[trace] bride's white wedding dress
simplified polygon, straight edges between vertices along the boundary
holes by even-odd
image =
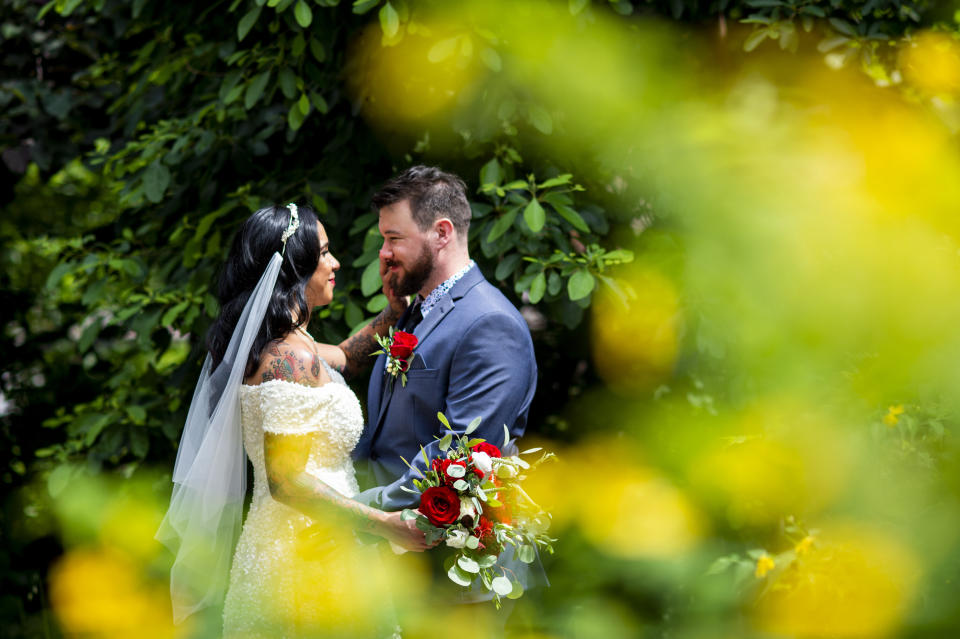
[[[337,372],[324,364],[331,381],[317,388],[281,380],[267,381],[255,386],[243,385],[240,390],[241,417],[244,446],[254,470],[252,501],[236,548],[230,574],[230,583],[224,606],[224,635],[226,639],[314,637],[335,635],[380,636],[392,634],[368,608],[363,595],[379,563],[374,548],[360,546],[349,531],[338,530],[326,522],[319,522],[270,497],[264,458],[264,435],[291,437],[290,445],[310,447],[305,470],[348,498],[357,494],[358,488],[350,455],[362,432],[364,422],[359,401]]]

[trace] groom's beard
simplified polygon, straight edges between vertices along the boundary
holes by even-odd
[[[388,261],[386,266],[401,266],[404,270],[404,275],[391,274],[388,282],[398,296],[408,296],[418,293],[423,287],[434,270],[434,255],[424,243],[420,254],[415,262],[407,268],[395,261]]]

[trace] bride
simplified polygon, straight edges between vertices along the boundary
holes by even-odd
[[[375,344],[374,334],[387,332],[406,304],[385,287],[391,305],[369,325],[339,346],[317,344],[306,331],[312,309],[332,302],[338,262],[331,252],[326,234],[313,211],[292,205],[257,210],[235,236],[220,282],[220,312],[207,337],[208,354],[189,411],[175,465],[172,502],[157,536],[177,554],[170,576],[175,618],[178,622],[202,608],[219,605],[226,587],[222,627],[225,637],[304,637],[355,632],[368,635],[383,631],[356,600],[376,581],[376,558],[354,540],[354,530],[378,535],[408,550],[423,551],[427,547],[423,533],[397,513],[380,511],[351,500],[358,491],[350,456],[364,426],[360,405],[338,371],[363,369]],[[245,498],[245,452],[253,466],[253,499],[231,558]]]

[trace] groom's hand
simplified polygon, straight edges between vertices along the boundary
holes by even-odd
[[[391,311],[397,316],[403,313],[406,309],[408,305],[407,297],[398,295],[395,288],[397,282],[395,276],[388,275],[389,267],[384,259],[381,255],[379,258],[379,266],[382,285],[382,291],[388,301]]]

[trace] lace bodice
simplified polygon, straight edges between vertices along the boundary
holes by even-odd
[[[350,455],[363,430],[363,418],[359,401],[337,372],[327,367],[332,380],[318,388],[281,380],[271,380],[255,386],[242,385],[240,393],[241,412],[244,446],[254,468],[254,502],[269,496],[264,458],[264,435],[268,433],[280,435],[311,435],[309,459],[305,470],[324,481],[343,494],[353,496],[357,491]]]

